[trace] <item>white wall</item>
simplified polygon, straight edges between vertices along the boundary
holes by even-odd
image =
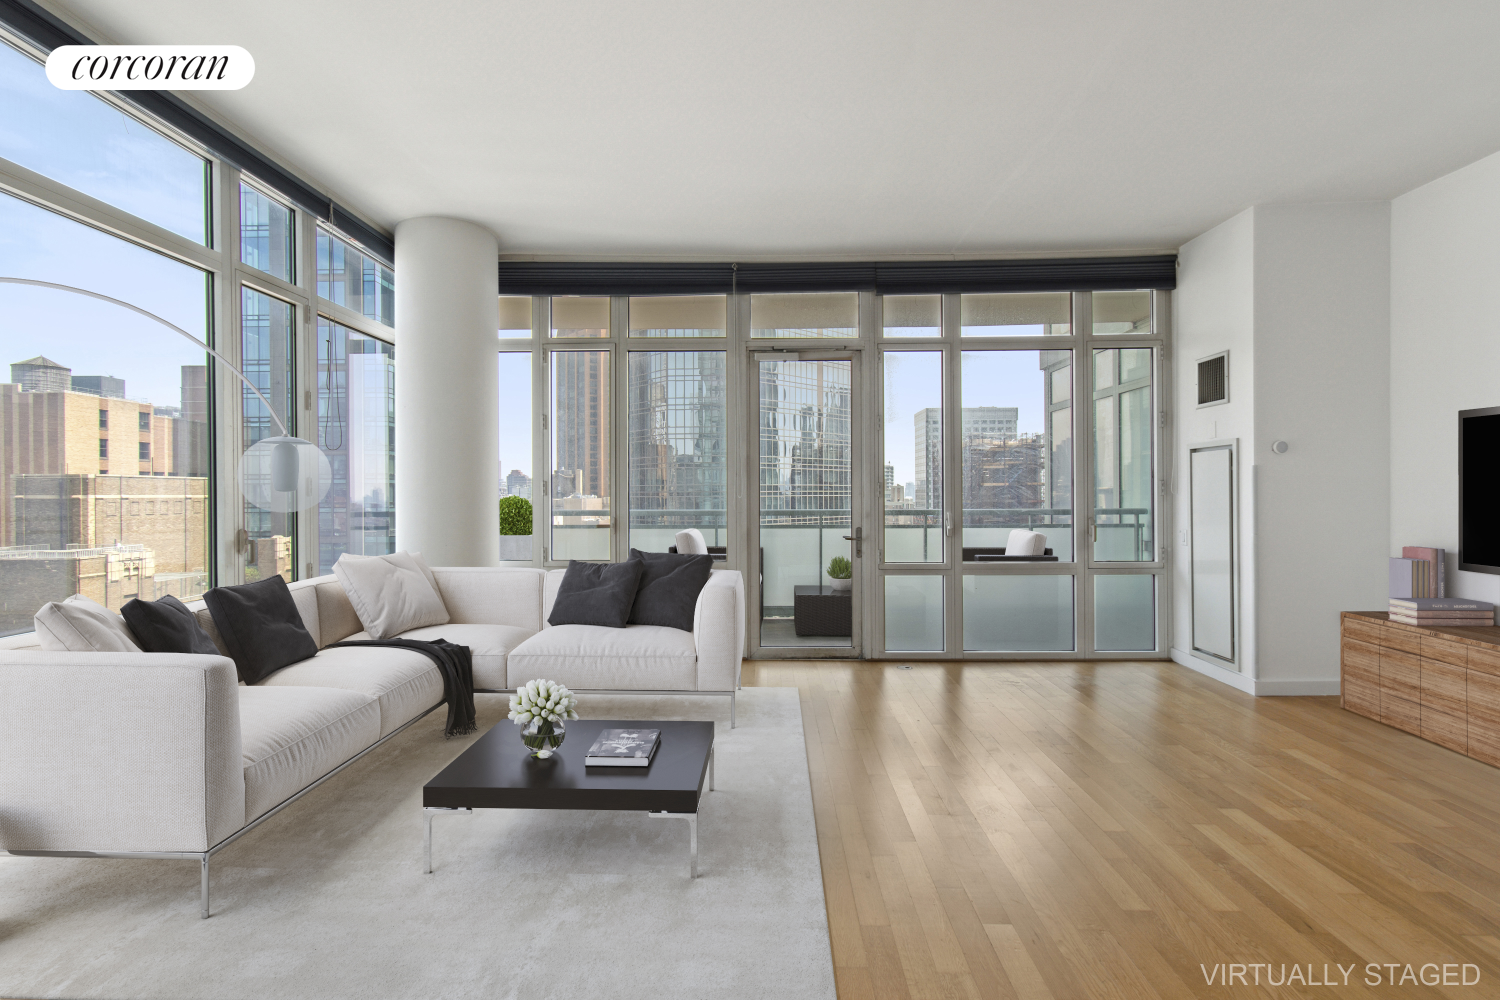
[[[1173,499],[1177,537],[1169,540],[1174,579],[1173,658],[1228,682],[1238,682],[1227,671],[1191,657],[1191,568],[1187,532],[1190,524],[1188,448],[1211,440],[1238,439],[1242,455],[1254,450],[1254,392],[1255,212],[1251,208],[1179,248],[1178,285],[1173,297],[1175,416]],[[1249,613],[1253,599],[1253,561],[1243,557],[1254,550],[1254,522],[1245,512],[1251,510],[1250,477],[1241,472],[1239,496],[1241,553],[1237,583],[1242,622],[1254,620]],[[1223,404],[1197,409],[1196,365],[1199,358],[1229,350],[1230,400]],[[1254,635],[1238,629],[1238,659],[1246,681],[1237,685],[1249,691],[1251,672],[1245,665],[1253,662]]]
[[[1255,449],[1246,449],[1246,465],[1254,465],[1256,538],[1256,693],[1337,693],[1339,674],[1339,612],[1346,610],[1380,610],[1387,601],[1386,539],[1389,522],[1389,202],[1256,207],[1255,236]],[[1269,445],[1279,439],[1290,444],[1285,454],[1273,454]]]
[[[1449,552],[1448,594],[1500,603],[1500,576],[1457,571],[1457,411],[1500,404],[1500,299],[1495,290],[1500,277],[1500,154],[1493,155],[1397,198],[1391,203],[1391,378],[1390,555],[1398,555],[1403,545],[1441,546]]]
[[[1181,531],[1174,547],[1174,659],[1258,694],[1336,694],[1339,674],[1338,612],[1384,606],[1389,465],[1389,205],[1382,203],[1257,206],[1182,247],[1176,304],[1176,524],[1189,525],[1186,456],[1191,444],[1214,439],[1238,438],[1240,466],[1240,677],[1192,658],[1188,549]],[[1199,410],[1196,405],[1196,361],[1225,348],[1230,352],[1230,403]],[[1270,452],[1275,439],[1289,442],[1285,455]]]

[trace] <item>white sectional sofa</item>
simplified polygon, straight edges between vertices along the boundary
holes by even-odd
[[[202,913],[209,916],[209,863],[213,854],[347,763],[443,704],[443,681],[433,662],[419,653],[393,648],[323,648],[339,640],[367,638],[336,577],[326,576],[289,585],[305,625],[320,648],[315,656],[283,668],[251,687],[239,683],[233,662],[225,656],[136,653],[63,653],[42,651],[31,633],[0,639],[0,848],[13,854],[194,859],[202,864]],[[536,677],[555,679],[578,691],[693,692],[727,695],[732,718],[744,639],[744,588],[738,571],[715,570],[698,599],[692,633],[655,626],[605,627],[545,624],[564,571],[520,568],[434,568],[451,622],[409,631],[404,638],[443,638],[472,648],[476,690],[505,691]],[[191,606],[218,643],[211,619],[200,603]]]

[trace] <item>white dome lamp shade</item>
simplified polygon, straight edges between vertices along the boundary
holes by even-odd
[[[327,458],[314,443],[291,435],[266,396],[236,366],[198,338],[161,317],[122,300],[73,286],[31,279],[0,276],[0,284],[28,285],[69,292],[114,304],[146,317],[177,333],[216,359],[232,372],[259,398],[279,430],[280,436],[262,439],[250,447],[242,456],[238,478],[245,499],[258,508],[275,513],[288,513],[312,508],[327,495],[332,483],[332,470]]]

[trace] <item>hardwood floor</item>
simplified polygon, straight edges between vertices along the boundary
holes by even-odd
[[[1171,663],[914,663],[913,668],[845,661],[746,661],[743,684],[798,687],[802,706],[839,998],[1081,998],[1500,996],[1500,770],[1340,709],[1336,698],[1251,698]],[[1481,978],[1477,985],[1419,986],[1424,975]]]

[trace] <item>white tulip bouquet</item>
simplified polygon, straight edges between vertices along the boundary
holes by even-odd
[[[576,695],[565,686],[549,680],[535,679],[520,687],[510,699],[509,719],[522,727],[521,739],[535,757],[547,759],[564,740],[565,720],[578,718]]]

